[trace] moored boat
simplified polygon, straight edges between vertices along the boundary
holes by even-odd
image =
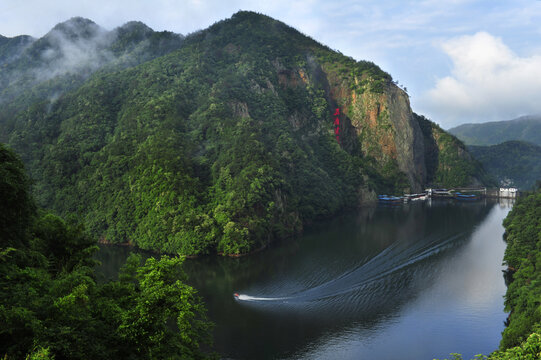
[[[426,200],[428,197],[427,193],[419,193],[417,194],[408,194],[404,196],[405,202],[408,201],[413,201]]]
[[[404,198],[402,197],[392,196],[384,195],[380,195],[378,196],[378,200],[380,203],[389,204],[398,204],[404,201]]]
[[[456,192],[454,196],[454,197],[456,200],[465,201],[474,201],[479,199],[481,198],[477,195],[473,194],[463,194],[459,192]]]
[[[436,198],[452,198],[453,196],[453,194],[447,189],[433,189],[431,192],[431,197]]]

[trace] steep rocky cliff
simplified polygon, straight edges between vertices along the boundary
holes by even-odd
[[[408,95],[394,83],[389,75],[383,72],[373,64],[366,62],[356,62],[349,58],[341,56],[337,59],[333,56],[329,59],[327,53],[312,50],[306,53],[300,67],[288,69],[278,62],[275,63],[279,84],[285,87],[294,88],[302,86],[322,92],[330,115],[336,108],[340,109],[340,135],[342,148],[352,154],[360,155],[384,178],[397,177],[398,191],[420,191],[426,182],[423,135],[410,107]],[[291,118],[291,125],[296,129],[300,129],[302,122],[294,114]],[[318,126],[318,130],[330,131],[327,117]]]
[[[355,136],[361,154],[365,157],[374,160],[378,167],[392,169],[396,166],[407,178],[410,189],[399,189],[406,191],[420,191],[426,180],[423,138],[418,122],[414,119],[407,94],[393,83],[390,78],[376,79],[370,74],[355,74],[345,77],[332,70],[332,67],[326,64],[327,73],[331,80],[332,85],[330,93],[330,98],[335,101],[344,109],[344,113],[353,127],[354,132],[349,136]]]

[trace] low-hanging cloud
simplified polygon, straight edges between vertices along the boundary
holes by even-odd
[[[83,36],[84,28],[78,22],[73,20],[62,23],[64,30],[53,29],[46,35],[51,47],[47,49],[41,54],[41,58],[46,65],[34,69],[36,80],[43,81],[68,73],[93,72],[105,64],[113,60],[114,56],[107,48],[114,41],[114,32],[108,32],[94,24],[87,25],[90,29],[90,34]],[[70,38],[70,34],[75,34],[74,38]]]
[[[426,102],[432,113],[439,117],[438,121],[449,127],[466,122],[480,122],[490,120],[506,120],[526,114],[541,113],[541,104],[539,100],[541,93],[541,55],[535,55],[527,57],[520,57],[508,48],[501,39],[493,36],[486,32],[479,32],[472,36],[463,36],[445,42],[442,46],[443,51],[449,56],[453,64],[451,75],[437,80],[435,87],[428,91]]]
[[[0,104],[11,101],[15,97],[34,86],[57,77],[68,75],[75,75],[81,78],[85,78],[101,67],[114,61],[115,57],[108,48],[117,37],[116,31],[106,31],[91,21],[80,18],[73,18],[55,27],[42,38],[29,45],[4,65],[4,71],[0,73],[0,84],[4,85],[0,89]],[[60,94],[60,90],[52,94],[46,95],[52,103]]]

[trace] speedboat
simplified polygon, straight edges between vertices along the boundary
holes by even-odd
[[[232,294],[234,295],[234,299],[237,300],[239,300],[239,296],[241,296],[237,293]]]

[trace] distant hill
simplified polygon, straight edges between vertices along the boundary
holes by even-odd
[[[501,186],[515,186],[522,190],[528,190],[534,187],[536,181],[541,180],[541,146],[521,141],[509,141],[498,145],[488,146],[469,146],[468,150],[476,159],[482,163],[485,170],[499,181]]]
[[[541,115],[525,116],[513,120],[493,122],[489,122],[480,124],[464,124],[450,129],[447,131],[456,136],[467,145],[496,145],[504,142],[513,140],[524,141],[539,145],[541,145]]]

